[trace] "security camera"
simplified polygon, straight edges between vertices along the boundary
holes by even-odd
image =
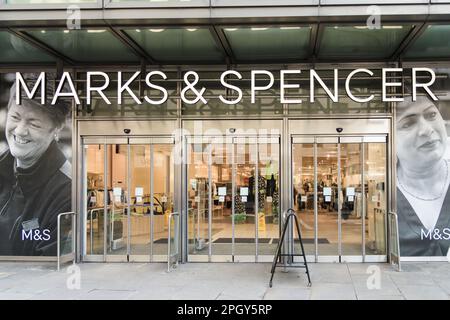
[[[229,128],[229,132],[231,133],[235,133],[236,131],[236,129],[234,128]]]
[[[132,130],[127,128],[123,130],[125,134],[129,134],[131,131]]]
[[[343,128],[339,127],[335,129],[337,130],[336,131],[339,133],[341,133],[343,130]]]

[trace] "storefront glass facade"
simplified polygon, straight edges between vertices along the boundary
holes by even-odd
[[[2,63],[0,124],[2,133],[0,165],[6,166],[1,201],[6,238],[0,255],[6,259],[54,256],[56,251],[56,217],[60,212],[77,212],[77,228],[63,227],[67,235],[76,233],[76,256],[79,261],[168,261],[169,214],[177,212],[180,216],[178,245],[181,262],[271,262],[279,240],[285,211],[292,208],[300,219],[307,258],[316,262],[384,262],[389,260],[390,242],[389,211],[398,213],[401,256],[410,259],[445,259],[448,247],[447,230],[447,111],[449,65],[445,61],[448,44],[438,42],[448,33],[448,24],[405,17],[392,18],[373,30],[361,21],[328,20],[319,25],[307,19],[302,23],[278,23],[265,18],[264,23],[247,24],[236,18],[236,22],[220,20],[217,24],[127,24],[120,21],[114,27],[98,24],[71,30],[58,24],[37,27],[26,25],[0,30],[0,39],[6,48],[0,54]],[[23,72],[29,85],[35,83],[41,71],[48,71],[50,96],[58,85],[57,78],[65,71],[71,74],[80,103],[61,98],[61,110],[38,106],[33,99],[24,104],[37,115],[28,119],[12,101],[15,72]],[[43,186],[37,183],[29,188],[46,190],[57,202],[35,200],[14,177],[16,168],[27,161],[31,161],[22,174],[46,173]],[[439,99],[436,103],[425,90],[419,89],[417,101],[408,103],[414,81],[420,83],[435,82],[430,88]],[[433,176],[430,191],[419,196],[427,183],[412,184],[414,174],[421,170]],[[96,5],[107,13],[107,8],[126,6],[122,1],[73,1],[77,3]],[[203,89],[201,100],[193,90],[186,90],[186,76],[193,70],[200,77],[194,88]],[[297,251],[296,232],[292,228],[284,248],[289,251]],[[96,92],[88,104],[88,86],[103,87],[106,99]],[[135,77],[122,98],[118,96],[117,85]],[[436,76],[434,80],[422,69],[416,78],[412,68],[431,68]],[[2,7],[13,10],[27,1],[7,1]],[[150,10],[151,4],[132,1],[129,7]],[[153,88],[147,85],[145,74],[152,71],[163,72],[152,77]],[[383,80],[402,83],[383,92]],[[88,71],[102,72],[110,77],[108,86],[102,74],[89,78]],[[32,214],[25,206],[35,207],[39,201],[41,215]],[[41,141],[42,149],[29,149],[34,139]],[[56,163],[56,167],[45,169],[41,159]],[[437,211],[433,218],[423,217],[426,210]],[[222,78],[222,73],[228,69],[239,73]],[[153,104],[146,103],[144,97],[165,101]],[[365,69],[356,74],[349,82],[348,77],[355,69]],[[41,1],[45,8],[59,2]],[[402,68],[384,74],[382,68]],[[386,101],[393,98],[404,98],[403,102]],[[411,159],[420,159],[423,166],[416,165]],[[64,103],[71,103],[71,111],[64,109]],[[174,0],[168,6],[182,6]],[[28,152],[35,153],[35,159],[27,157]],[[165,89],[168,97],[164,99],[161,87]],[[224,86],[223,81],[240,90]],[[40,232],[36,240],[32,230]],[[253,77],[254,70],[264,71]],[[227,105],[223,100],[238,101]]]

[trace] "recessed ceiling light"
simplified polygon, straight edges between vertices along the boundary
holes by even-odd
[[[302,28],[298,26],[294,26],[292,27],[280,27],[281,30],[297,30]]]
[[[107,30],[101,29],[93,29],[91,30],[87,30],[88,33],[102,33],[106,31]]]
[[[192,32],[197,31],[197,29],[195,28],[188,28],[185,30]]]
[[[401,29],[404,27],[402,26],[384,26],[381,28],[386,29]]]
[[[136,32],[141,32],[141,30],[140,29],[136,29]]]
[[[165,30],[166,29],[149,29],[149,31],[154,32],[161,32]]]
[[[263,31],[268,29],[269,28],[259,27],[252,27],[251,30],[254,31]]]
[[[234,31],[238,30],[238,28],[225,28],[226,31]]]

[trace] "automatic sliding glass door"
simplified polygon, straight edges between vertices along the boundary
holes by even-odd
[[[173,138],[107,138],[87,138],[83,140],[84,145],[83,166],[84,170],[85,218],[84,255],[88,260],[119,261],[165,261],[167,253],[167,229],[168,215],[173,211],[174,187],[173,183],[174,177],[172,154]]]
[[[188,252],[189,261],[258,261],[259,255],[268,255],[272,259],[278,240],[280,231],[279,224],[279,138],[233,137],[187,137],[188,159],[187,168]]]
[[[336,262],[353,261],[386,261],[386,136],[340,137],[301,136],[293,138],[292,152],[293,156],[293,168],[294,200],[295,209],[300,219],[307,256],[314,256],[316,261],[332,261]]]

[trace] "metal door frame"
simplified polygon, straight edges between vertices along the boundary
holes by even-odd
[[[258,213],[259,205],[258,201],[259,173],[259,145],[268,139],[277,139],[279,160],[278,158],[279,188],[280,190],[282,179],[281,174],[281,134],[262,137],[249,135],[241,136],[222,136],[218,135],[212,136],[207,135],[197,136],[187,136],[184,140],[184,149],[187,155],[190,145],[202,144],[207,144],[207,149],[206,153],[207,159],[208,181],[208,209],[210,213],[208,217],[208,255],[196,255],[190,254],[188,248],[187,255],[187,262],[268,262],[274,259],[272,255],[259,255],[258,251],[259,227],[259,217]],[[255,201],[254,205],[255,209],[255,255],[236,255],[235,244],[235,223],[234,218],[235,214],[236,176],[236,163],[235,158],[237,145],[241,144],[237,139],[243,139],[246,145],[256,145],[257,153],[255,163]],[[212,150],[211,145],[220,144],[214,141],[219,137],[222,145],[232,144],[231,153],[231,157],[232,175],[231,179],[232,185],[232,199],[231,224],[232,230],[231,255],[214,255],[212,251],[212,243],[211,239],[212,223]],[[185,163],[185,171],[188,172],[190,163],[188,163],[189,159]],[[281,218],[281,199],[280,199],[278,212]],[[188,187],[188,176],[186,173],[185,184]],[[188,198],[187,196],[185,205],[188,209]],[[278,228],[281,228],[281,219],[279,219]],[[205,151],[201,152],[205,155]],[[189,189],[185,188],[186,192]]]
[[[313,257],[309,254],[308,259],[318,262],[388,262],[388,244],[389,244],[387,223],[388,215],[388,199],[385,200],[386,213],[385,226],[385,241],[386,255],[366,255],[365,248],[366,243],[365,230],[365,220],[362,221],[361,232],[361,256],[347,255],[343,255],[342,248],[342,214],[340,205],[338,205],[338,251],[336,255],[321,256],[318,250],[318,207],[317,203],[318,197],[317,193],[318,179],[317,174],[318,170],[317,147],[318,144],[328,143],[337,145],[338,175],[337,179],[338,185],[338,197],[340,196],[342,188],[341,169],[341,145],[346,144],[359,144],[361,148],[360,161],[361,165],[360,182],[363,189],[365,185],[365,146],[371,142],[379,142],[385,144],[386,152],[385,181],[386,195],[390,193],[389,187],[388,146],[388,134],[351,134],[327,135],[313,134],[309,135],[303,134],[291,134],[291,155],[292,153],[294,144],[306,143],[313,144],[314,178],[314,237],[315,253]],[[361,205],[362,207],[362,217],[365,219],[367,215],[365,197],[362,197]],[[351,138],[361,139],[359,142],[341,142],[341,138]],[[319,142],[319,138],[327,138],[336,139],[336,142]],[[375,139],[383,137],[384,141],[377,141]],[[293,173],[293,160],[290,169]]]
[[[82,161],[81,165],[82,171],[82,184],[81,207],[83,211],[81,228],[82,234],[82,261],[90,262],[167,262],[167,255],[155,255],[153,251],[154,231],[154,217],[153,210],[150,211],[150,249],[148,255],[140,255],[131,253],[131,160],[131,145],[150,146],[150,168],[149,172],[150,184],[150,207],[154,209],[154,145],[172,145],[175,149],[175,141],[173,136],[154,136],[150,135],[144,136],[132,136],[87,136],[81,137],[82,157]],[[126,241],[126,254],[122,255],[112,255],[107,253],[107,236],[109,219],[106,213],[108,208],[107,200],[108,202],[107,190],[108,164],[109,166],[107,147],[116,144],[127,146],[127,163],[126,167],[127,197],[127,221],[128,235]],[[102,145],[104,149],[104,170],[103,175],[104,183],[104,199],[103,208],[104,212],[103,241],[103,255],[86,254],[88,242],[87,237],[86,219],[87,215],[87,205],[86,190],[87,186],[86,149],[87,145]],[[174,206],[176,206],[177,190],[173,180],[173,198]],[[175,164],[172,163],[175,179]]]

